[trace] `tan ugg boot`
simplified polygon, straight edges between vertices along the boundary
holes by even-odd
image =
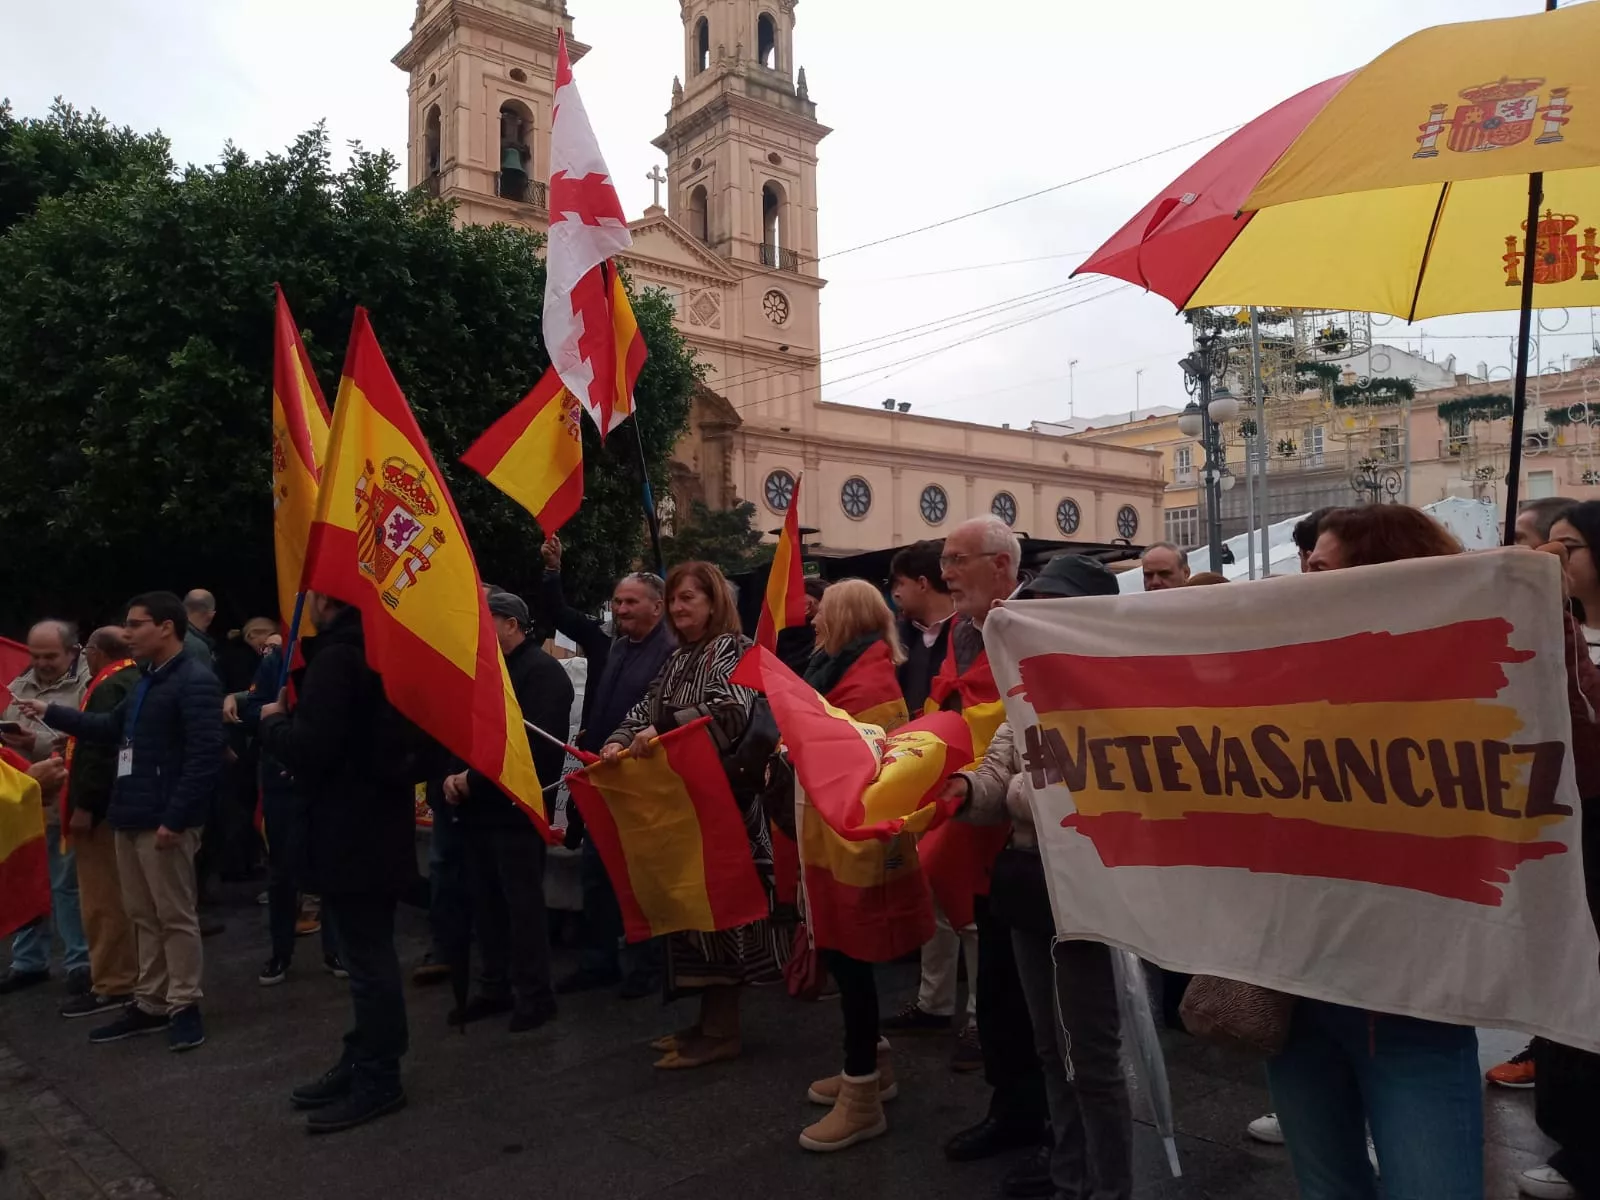
[[[862,1141],[879,1136],[888,1130],[879,1093],[880,1077],[875,1072],[867,1077],[841,1076],[839,1096],[833,1108],[821,1120],[806,1128],[799,1137],[801,1148],[817,1152],[829,1152],[843,1149]]]
[[[881,1101],[891,1101],[899,1095],[887,1039],[880,1038],[877,1045],[876,1064],[880,1082],[879,1095]],[[809,1101],[815,1104],[831,1107],[837,1100],[841,1085],[841,1074],[814,1081],[810,1086],[807,1095]]]

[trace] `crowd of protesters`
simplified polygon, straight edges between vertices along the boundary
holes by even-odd
[[[560,996],[615,987],[623,997],[696,998],[694,1023],[651,1042],[660,1070],[694,1070],[740,1056],[744,987],[779,980],[798,943],[779,893],[795,865],[780,850],[817,832],[756,692],[733,679],[747,649],[731,586],[715,566],[697,561],[617,580],[606,626],[565,599],[560,540],[550,539],[532,601],[486,585],[486,603],[522,713],[555,740],[528,735],[540,779],[553,782],[567,769],[562,739],[603,761],[651,753],[659,735],[702,721],[721,755],[744,820],[748,853],[769,894],[769,916],[735,928],[625,945],[615,890],[577,812],[568,813],[566,846],[579,850],[584,923],[577,971],[554,980],[544,892],[546,844],[509,795],[444,752],[389,705],[365,654],[360,612],[330,597],[310,595],[302,662],[289,672],[273,621],[255,620],[219,647],[209,632],[217,608],[209,593],[147,592],[82,642],[67,621],[41,620],[27,635],[32,666],[11,684],[4,745],[46,794],[52,915],[16,935],[1,993],[43,984],[58,940],[68,993],[62,1017],[102,1016],[93,1044],[163,1032],[176,1052],[202,1046],[202,888],[212,872],[244,877],[265,857],[269,944],[260,984],[276,985],[290,972],[297,934],[321,931],[323,966],[348,981],[355,1020],[331,1069],[290,1096],[315,1133],[348,1128],[401,1108],[409,1024],[394,936],[397,903],[419,883],[413,796],[424,783],[433,815],[426,890],[434,947],[413,980],[460,979],[477,951],[476,987],[449,1014],[460,1025],[503,1015],[517,1035],[555,1020]],[[1021,761],[984,649],[985,618],[1002,600],[1115,595],[1117,577],[1096,558],[1065,553],[1026,573],[1018,539],[999,518],[980,518],[895,554],[887,581],[807,582],[807,621],[779,639],[778,655],[826,697],[862,662],[884,658],[893,669],[887,728],[934,709],[994,714],[981,758],[947,780],[942,797],[958,818],[940,829],[983,863],[966,892],[858,913],[881,937],[834,940],[818,911],[810,934],[838,995],[843,1027],[841,1069],[810,1082],[805,1095],[828,1111],[799,1134],[805,1150],[834,1152],[889,1130],[884,1106],[899,1094],[890,1045],[900,1036],[950,1035],[954,1070],[982,1070],[991,1093],[985,1115],[945,1144],[953,1161],[1024,1150],[1003,1184],[1007,1196],[1130,1198],[1133,1190],[1132,1118],[1110,951],[1095,941],[1058,942]],[[1398,1197],[1476,1200],[1484,1191],[1482,1099],[1475,1030],[1304,999],[1295,1002],[1287,1046],[1266,1065],[1276,1111],[1249,1126],[1256,1139],[1285,1143],[1304,1198]],[[1566,579],[1569,695],[1590,912],[1572,917],[1600,922],[1600,726],[1600,566],[1600,504],[1539,499],[1518,513],[1518,543],[1561,555]],[[1531,1197],[1600,1197],[1600,1058],[1539,1039],[1487,1076],[1497,1086],[1535,1089],[1538,1123],[1561,1149],[1517,1181]],[[1453,536],[1416,508],[1377,505],[1313,512],[1293,531],[1302,572],[1321,572],[1462,552]],[[1185,551],[1165,542],[1146,549],[1140,565],[1147,591],[1227,582],[1220,574],[1191,573]],[[875,965],[919,954],[918,995],[898,1013],[880,1015]],[[589,665],[575,734],[571,678],[539,644],[554,631],[572,640]],[[906,835],[878,846],[880,872],[911,873],[944,849]],[[1158,1007],[1173,1025],[1188,978],[1156,971]],[[958,973],[965,964],[968,1000],[958,1007]],[[244,819],[259,802],[263,838]]]

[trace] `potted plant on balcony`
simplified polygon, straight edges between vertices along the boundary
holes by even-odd
[[[1283,457],[1288,458],[1292,458],[1296,456],[1298,449],[1297,443],[1291,438],[1280,438],[1276,445],[1277,452]]]

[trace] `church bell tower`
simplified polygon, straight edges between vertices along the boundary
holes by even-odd
[[[589,48],[571,40],[572,22],[564,0],[418,0],[411,39],[392,61],[410,76],[408,184],[458,202],[457,219],[464,224],[503,221],[541,229],[548,223],[547,191],[557,38],[565,31],[571,58],[576,62]]]
[[[667,130],[652,143],[669,156],[669,215],[714,252],[739,264],[814,278],[818,250],[816,180],[817,146],[830,130],[818,123],[803,68],[796,69],[793,47],[796,0],[681,0],[685,42],[684,75],[674,83]]]

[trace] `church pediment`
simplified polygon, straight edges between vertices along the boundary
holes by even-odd
[[[633,246],[619,257],[625,266],[636,263],[641,267],[653,265],[680,272],[686,272],[713,280],[735,282],[740,277],[725,260],[713,253],[696,239],[683,227],[664,213],[649,214],[631,223],[629,228],[633,238]]]

